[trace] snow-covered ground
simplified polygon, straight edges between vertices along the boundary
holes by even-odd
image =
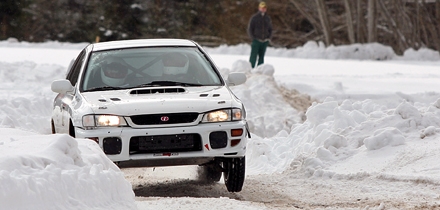
[[[439,52],[428,50],[409,50],[402,56],[395,55],[390,48],[379,44],[341,46],[324,48],[321,44],[310,42],[296,49],[268,49],[265,64],[253,70],[247,62],[250,45],[224,46],[206,49],[224,74],[236,71],[247,72],[248,82],[232,89],[245,102],[252,131],[252,138],[248,143],[246,179],[243,191],[239,193],[228,193],[222,183],[206,186],[196,182],[196,168],[189,167],[119,169],[105,157],[96,144],[88,140],[50,134],[50,118],[52,102],[55,95],[50,89],[51,81],[64,77],[69,63],[87,43],[74,44],[54,42],[38,43],[21,43],[10,40],[0,42],[0,209],[237,209],[425,209],[440,208],[440,58]]]

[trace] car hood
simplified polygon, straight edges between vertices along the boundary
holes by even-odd
[[[124,116],[143,114],[173,113],[192,112],[200,113],[212,110],[231,107],[234,99],[232,94],[226,86],[206,86],[204,87],[164,87],[144,88],[124,90],[87,92],[82,93],[84,99],[90,106],[95,114],[112,114]]]

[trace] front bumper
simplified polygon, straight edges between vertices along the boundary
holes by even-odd
[[[101,148],[107,153],[112,153],[107,155],[111,160],[121,165],[134,166],[159,166],[182,165],[200,165],[211,161],[215,158],[224,157],[245,157],[247,136],[246,121],[232,121],[234,122],[210,123],[205,123],[192,126],[173,127],[151,128],[113,127],[98,128],[90,130],[86,130],[79,128],[75,128],[77,138],[91,138],[97,140]],[[137,152],[133,150],[133,141],[137,138],[147,139],[153,136],[162,136],[179,135],[184,136],[190,134],[201,137],[194,141],[201,145],[195,146],[199,149],[188,149],[182,148],[176,151],[173,147],[168,150],[162,146],[160,151]],[[236,131],[242,129],[241,135],[233,134],[232,130]],[[152,143],[148,141],[146,145]],[[174,140],[168,140],[169,143]],[[132,146],[129,145],[132,140]],[[157,140],[155,143],[161,142]]]

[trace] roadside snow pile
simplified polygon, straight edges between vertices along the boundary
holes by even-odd
[[[346,100],[341,103],[332,98],[327,98],[324,102],[313,104],[306,113],[307,119],[303,124],[296,125],[287,137],[277,137],[269,139],[256,137],[251,140],[248,145],[248,166],[253,173],[269,174],[275,172],[282,172],[286,169],[295,170],[302,170],[310,176],[334,178],[351,177],[357,174],[361,176],[380,175],[390,178],[398,175],[406,177],[410,180],[419,180],[440,183],[440,168],[430,165],[429,160],[440,159],[440,143],[436,138],[440,131],[440,99],[430,105],[402,101],[399,105],[392,107],[387,107],[382,104],[377,104],[371,100],[357,101]],[[363,168],[374,168],[373,172],[364,172]],[[268,151],[264,148],[273,148]],[[386,170],[386,174],[380,173]]]
[[[24,62],[8,63],[0,62],[0,82],[2,85],[2,91],[0,91],[0,127],[13,128],[18,128],[43,134],[50,134],[50,118],[53,99],[57,95],[50,90],[50,85],[53,80],[65,77],[66,71],[64,67],[56,65],[44,64],[36,64],[33,62]]]
[[[440,60],[439,51],[435,51],[430,49],[423,48],[418,50],[415,50],[411,48],[407,50],[406,50],[403,55],[400,59],[403,60],[409,61],[413,60],[418,61],[436,61]]]
[[[0,41],[0,47],[4,47],[23,48],[29,48],[27,47],[34,48],[55,48],[60,49],[58,48],[69,49],[82,49],[90,43],[83,42],[81,43],[71,43],[55,41],[47,41],[39,43],[22,41],[20,42],[18,39],[14,38],[9,38],[6,40]]]
[[[125,180],[124,175],[105,155],[95,142],[84,139],[74,139],[67,135],[44,135],[27,132],[16,129],[0,128],[0,197],[1,209],[136,209],[134,193],[129,182]]]
[[[397,55],[391,47],[379,43],[375,43],[344,45],[340,45],[336,46],[332,45],[326,47],[323,42],[309,41],[302,46],[293,49],[268,47],[266,51],[266,56],[297,58],[312,59],[342,59],[365,60],[379,60],[426,61],[440,61],[440,55],[438,51],[426,48],[422,48],[418,50],[410,48],[406,50],[402,56]],[[23,41],[19,41],[15,38],[7,38],[9,39],[0,41],[0,47],[19,48],[36,48],[59,49],[76,49],[80,50],[87,46],[89,43],[85,42],[81,43],[69,43],[54,41],[48,41],[40,43],[35,43]],[[234,46],[222,45],[218,47],[203,47],[209,54],[230,54],[245,55],[250,55],[250,44],[239,44]]]
[[[248,123],[252,134],[262,137],[285,136],[289,133],[293,125],[302,121],[300,112],[291,106],[285,99],[280,89],[276,83],[273,76],[275,69],[270,65],[264,64],[254,69],[252,69],[249,62],[241,60],[237,60],[233,65],[231,70],[227,69],[221,69],[221,72],[224,77],[229,73],[236,72],[246,73],[247,77],[246,83],[235,87],[231,87],[231,89],[244,103],[247,113]],[[307,97],[305,100],[309,100]]]
[[[406,50],[402,56],[397,55],[391,47],[378,43],[359,44],[331,46],[327,47],[323,42],[309,41],[303,45],[292,49],[268,47],[266,51],[266,56],[297,58],[312,59],[342,59],[365,60],[409,60],[432,61],[440,61],[440,55],[438,51],[424,48],[418,50],[410,49]],[[249,44],[240,44],[233,46],[221,45],[221,46],[213,48],[206,47],[207,52],[211,54],[226,54],[230,52],[234,52],[234,54],[243,55],[250,55],[250,48]]]
[[[359,44],[335,46],[332,45],[327,48],[323,42],[308,41],[304,46],[296,48],[292,51],[291,55],[296,58],[327,59],[344,59],[367,60],[391,60],[397,57],[392,48],[391,47],[376,43],[364,44]]]

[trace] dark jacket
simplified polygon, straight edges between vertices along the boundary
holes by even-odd
[[[270,39],[272,36],[272,25],[270,17],[266,14],[264,15],[263,16],[261,12],[258,12],[252,16],[249,22],[247,32],[248,30],[248,34],[252,40],[256,39],[260,41],[264,41]]]

